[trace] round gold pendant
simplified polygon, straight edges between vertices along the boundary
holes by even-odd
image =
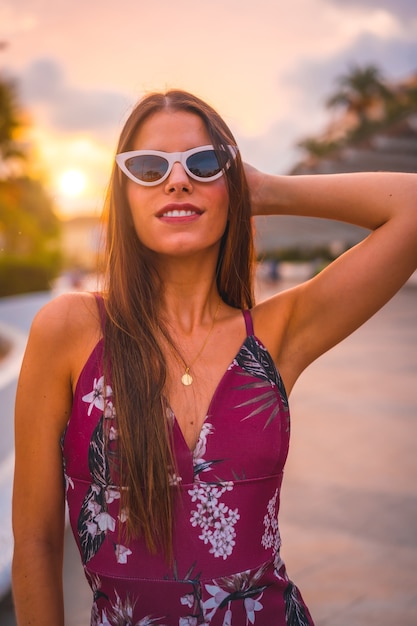
[[[191,375],[186,371],[182,376],[181,379],[181,381],[184,386],[188,386],[192,384],[193,383],[193,379]]]

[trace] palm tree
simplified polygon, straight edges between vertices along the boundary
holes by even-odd
[[[325,139],[319,139],[312,137],[307,137],[301,140],[296,145],[306,151],[309,156],[314,159],[319,159],[327,156],[331,153],[338,147],[338,143],[335,141],[328,141]]]
[[[362,68],[358,66],[353,66],[349,72],[339,78],[339,83],[340,89],[331,96],[326,103],[329,108],[333,108],[342,106],[349,112],[354,112],[357,116],[359,126],[364,126],[369,120],[369,115],[371,108],[378,100],[383,102],[385,106],[393,97],[392,91],[388,88],[378,68],[373,65],[369,65]]]
[[[0,164],[4,164],[13,158],[24,159],[24,153],[19,147],[16,138],[19,131],[23,125],[17,101],[17,97],[15,84],[11,81],[0,77]]]

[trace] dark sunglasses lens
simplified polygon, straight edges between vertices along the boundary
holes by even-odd
[[[161,156],[153,155],[141,155],[139,156],[134,156],[126,160],[126,166],[130,173],[136,178],[144,182],[156,182],[165,174],[168,168],[168,161]]]
[[[188,157],[187,164],[188,169],[196,176],[203,178],[209,178],[219,173],[222,169],[226,167],[229,157],[225,151],[221,150],[214,150],[210,149],[208,150],[202,151]]]

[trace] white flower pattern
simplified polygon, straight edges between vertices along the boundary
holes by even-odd
[[[281,540],[278,523],[277,510],[277,502],[279,494],[279,490],[277,488],[273,496],[269,501],[267,508],[267,512],[264,517],[264,526],[265,530],[261,540],[262,544],[265,549],[272,549],[274,560],[274,565],[275,575],[279,578],[281,578],[279,571],[284,563],[280,556]]]
[[[256,578],[256,572],[253,576],[249,570],[240,574],[214,581],[217,584],[206,584],[205,588],[211,597],[204,602],[204,607],[206,619],[210,623],[216,612],[222,605],[227,607],[224,617],[222,626],[231,626],[232,622],[232,604],[238,600],[243,601],[243,605],[246,613],[247,619],[246,623],[255,624],[255,612],[260,612],[263,608],[261,601],[264,587],[257,587]]]
[[[216,557],[220,557],[226,560],[232,553],[235,543],[236,531],[234,527],[240,517],[237,508],[232,510],[226,505],[220,501],[222,495],[228,491],[232,491],[234,486],[232,481],[215,484],[196,482],[191,490],[187,491],[191,497],[192,502],[198,502],[196,509],[191,511],[190,521],[193,527],[199,526],[201,530],[199,537],[204,543],[210,545],[209,552]]]
[[[98,379],[94,378],[93,389],[91,392],[83,396],[82,399],[84,402],[89,403],[88,416],[90,416],[93,408],[95,407],[99,409],[100,411],[104,411],[105,407],[105,400],[112,396],[112,388],[108,385],[104,385],[104,376],[102,376]],[[113,412],[111,409],[111,415],[106,415],[106,417],[113,417]]]
[[[100,530],[105,531],[109,530],[113,532],[115,530],[116,522],[114,518],[109,514],[105,512],[102,512],[95,516],[95,522],[96,520],[100,529]]]
[[[179,620],[179,626],[197,626],[198,624],[197,618],[193,616],[188,616],[184,617],[181,617]]]
[[[128,556],[132,555],[132,551],[128,548],[127,547],[120,544],[116,544],[115,549],[116,559],[118,563],[125,564],[127,563]]]
[[[207,440],[208,436],[214,432],[214,427],[210,422],[205,421],[202,427],[197,443],[193,452],[193,462],[194,466],[200,465],[204,465],[206,462],[204,458],[207,448]],[[209,467],[202,471],[207,471],[210,469]]]

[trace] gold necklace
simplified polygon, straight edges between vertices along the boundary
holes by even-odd
[[[185,370],[181,377],[181,381],[184,386],[190,386],[193,382],[193,378],[190,372],[191,368],[200,356],[206,346],[210,336],[213,330],[222,301],[221,299],[220,299],[216,309],[210,329],[200,349],[197,354],[188,366],[182,357],[182,356],[173,350],[173,354],[177,359],[179,363],[185,367]]]

